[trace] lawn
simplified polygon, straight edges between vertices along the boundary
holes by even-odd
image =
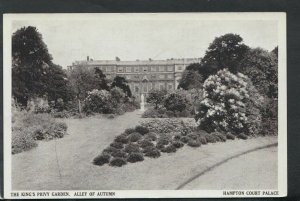
[[[184,147],[176,152],[168,154],[164,153],[160,158],[154,159],[146,158],[143,162],[131,164],[118,168],[115,168],[107,165],[103,166],[97,166],[92,164],[92,160],[105,148],[112,142],[114,138],[125,130],[125,128],[134,127],[141,118],[141,111],[136,111],[111,119],[93,117],[81,119],[69,119],[65,120],[68,126],[68,134],[64,138],[46,142],[39,142],[39,146],[29,151],[12,156],[12,186],[13,190],[75,190],[79,189],[86,190],[123,190],[127,189],[136,190],[142,190],[175,189],[185,181],[218,162],[238,153],[250,149],[268,144],[277,142],[277,137],[261,137],[245,140],[237,140],[205,145],[198,148]],[[256,182],[259,183],[259,177]]]

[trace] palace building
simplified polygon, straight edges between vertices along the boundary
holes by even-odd
[[[199,58],[172,59],[162,60],[151,60],[121,61],[119,59],[113,60],[93,60],[88,57],[87,56],[87,60],[81,61],[75,61],[72,65],[68,67],[69,69],[78,68],[88,68],[93,69],[97,67],[105,74],[108,79],[112,79],[116,76],[120,76],[126,78],[130,87],[132,93],[135,97],[139,98],[143,93],[146,97],[148,92],[152,89],[162,89],[173,90],[177,88],[180,79],[185,68],[189,65],[193,63],[199,63],[201,59]]]

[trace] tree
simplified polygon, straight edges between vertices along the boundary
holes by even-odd
[[[70,87],[66,72],[62,69],[62,67],[58,65],[52,64],[50,68],[47,69],[47,73],[48,77],[47,82],[47,89],[46,89],[49,101],[55,101],[55,103],[56,103],[58,99],[62,99],[65,102],[73,99],[73,94],[71,90],[70,91]]]
[[[260,48],[255,48],[248,51],[243,60],[240,62],[239,67],[240,72],[248,76],[252,81],[254,85],[262,95],[263,94],[271,98],[277,98],[278,94],[278,66],[277,59],[276,55]]]
[[[52,57],[49,53],[46,45],[43,41],[42,36],[35,27],[30,26],[28,27],[24,27],[16,31],[12,36],[12,79],[14,80],[12,84],[12,93],[17,102],[23,106],[27,105],[27,101],[31,98],[36,96],[41,97],[46,94],[47,85],[47,81],[48,77],[47,70],[52,63]]]
[[[129,97],[133,96],[132,95],[129,85],[126,83],[128,83],[126,79],[124,77],[116,76],[113,81],[111,87],[112,88],[117,87],[123,90],[124,93]]]
[[[106,76],[100,69],[96,67],[95,70],[95,74],[97,89],[101,90],[102,89],[109,91],[108,80],[107,82]]]
[[[149,93],[147,99],[146,97],[146,102],[154,105],[155,107],[155,109],[157,109],[159,105],[163,105],[163,103],[165,96],[167,93],[168,92],[164,89],[165,90],[152,89]]]
[[[214,72],[224,68],[228,68],[230,71],[235,73],[237,72],[237,68],[239,61],[243,59],[245,54],[248,50],[249,48],[244,43],[243,45],[243,40],[239,35],[230,33],[219,37],[215,38],[213,42],[209,45],[208,49],[201,63],[204,68],[212,68]]]
[[[201,88],[204,80],[203,81],[203,76],[198,73],[197,71],[193,70],[188,70],[186,69],[183,73],[179,83],[178,88],[179,89],[181,88],[185,90]]]
[[[96,83],[95,80],[95,75],[93,71],[87,69],[79,68],[74,68],[68,72],[68,78],[70,82],[71,87],[74,93],[75,93],[78,100],[84,100],[87,96],[89,91],[92,91],[93,89],[97,89]]]
[[[276,46],[271,52],[275,54],[278,59],[278,46]]]

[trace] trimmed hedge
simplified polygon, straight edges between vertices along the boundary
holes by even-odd
[[[143,155],[140,153],[133,153],[129,154],[129,155],[127,159],[127,162],[133,163],[141,161],[145,160],[144,159]]]
[[[109,163],[111,156],[108,154],[102,154],[100,155],[95,158],[94,157],[93,164],[100,166],[105,165],[103,164]]]
[[[122,158],[116,157],[117,158],[113,158],[110,162],[109,165],[112,166],[120,167],[126,164],[127,164],[126,160]]]

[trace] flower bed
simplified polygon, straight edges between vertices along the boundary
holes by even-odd
[[[199,147],[208,143],[224,142],[227,140],[232,140],[236,138],[232,133],[223,134],[218,132],[208,133],[202,130],[197,130],[198,126],[194,119],[187,119],[153,119],[146,121],[142,121],[141,124],[133,128],[128,128],[120,135],[116,137],[114,141],[107,148],[103,150],[101,154],[94,159],[93,164],[101,166],[107,164],[114,167],[120,167],[126,164],[140,162],[146,159],[144,157],[154,158],[158,158],[164,153],[174,153],[179,149],[186,145],[195,148]],[[242,140],[246,136],[240,136]]]

